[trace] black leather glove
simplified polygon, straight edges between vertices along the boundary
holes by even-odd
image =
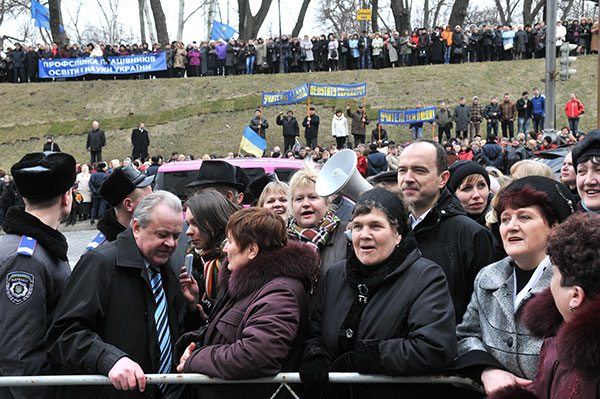
[[[299,371],[300,378],[304,386],[311,395],[311,397],[320,398],[327,392],[328,384],[329,362],[326,356],[317,356],[305,361],[302,364]]]
[[[332,362],[331,369],[332,372],[357,372],[356,365],[356,355],[354,351],[350,351],[345,353],[341,355]]]
[[[192,343],[196,343],[198,349],[198,343],[203,341],[204,336],[206,328],[203,325],[199,330],[188,332],[180,336],[175,345],[175,355],[176,363],[179,363],[179,360],[185,351],[188,346]]]

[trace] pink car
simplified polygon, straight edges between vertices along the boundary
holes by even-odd
[[[188,197],[191,191],[186,185],[194,181],[198,171],[202,163],[202,159],[193,161],[173,162],[163,164],[159,169],[156,178],[156,182],[155,189],[168,190],[183,199]],[[304,166],[304,160],[276,158],[237,158],[233,159],[221,159],[233,165],[243,168],[248,177],[249,181],[265,173],[269,174],[274,173],[278,176],[279,180],[287,182],[296,171]]]

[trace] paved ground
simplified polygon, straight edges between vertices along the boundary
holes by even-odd
[[[86,229],[76,230],[73,228],[79,226],[69,226],[69,229],[61,228],[61,230],[67,239],[69,247],[68,252],[68,257],[71,268],[73,268],[83,253],[88,243],[95,237],[98,232],[96,229],[92,230],[93,226],[89,226],[89,222],[85,226],[83,221],[80,225]]]

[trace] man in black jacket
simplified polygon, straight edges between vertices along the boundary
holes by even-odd
[[[491,103],[487,105],[484,109],[483,116],[487,122],[486,126],[487,130],[487,136],[489,137],[492,130],[494,135],[497,136],[498,134],[498,122],[502,114],[502,111],[500,107],[497,102],[497,97],[491,97]]]
[[[54,142],[53,140],[53,136],[47,136],[47,140],[43,147],[43,151],[46,152],[61,152],[59,145]]]
[[[521,99],[517,100],[516,105],[518,116],[518,133],[524,133],[526,138],[528,133],[531,114],[533,106],[531,100],[529,99],[529,95],[527,91],[523,91]]]
[[[173,193],[159,191],[143,198],[133,215],[132,227],[118,236],[116,241],[84,254],[77,264],[57,308],[53,323],[48,333],[47,342],[51,358],[61,366],[61,372],[68,374],[107,374],[116,390],[140,390],[139,394],[132,392],[127,397],[148,397],[164,398],[177,397],[177,385],[146,385],[145,373],[170,373],[175,371],[176,357],[174,344],[184,331],[184,318],[186,311],[186,302],[179,287],[179,282],[170,265],[170,258],[177,246],[177,240],[182,231],[181,202]],[[60,388],[57,397],[66,398],[92,397],[105,398],[124,397],[112,387],[64,386]],[[192,310],[196,307],[190,303],[188,307]]]
[[[102,149],[106,144],[106,139],[104,131],[99,129],[99,124],[96,120],[93,123],[93,129],[89,132],[88,132],[86,144],[86,151],[89,151],[91,156],[91,165],[94,165],[95,162],[100,162],[102,159]]]
[[[311,106],[310,109],[309,115],[304,118],[302,125],[305,129],[305,133],[306,145],[310,147],[312,151],[317,147],[318,137],[318,131],[320,122],[320,118],[315,113],[315,108]]]
[[[492,239],[489,232],[467,216],[459,201],[445,186],[449,177],[446,154],[443,147],[431,140],[421,139],[406,147],[400,156],[398,171],[398,186],[410,208],[410,219],[418,244],[423,256],[434,261],[441,266],[446,275],[455,310],[456,321],[460,322],[471,297],[475,277],[481,268],[492,262]]]
[[[147,159],[148,155],[148,147],[150,143],[148,133],[143,122],[139,122],[138,128],[132,130],[131,141],[133,146],[132,155],[132,160],[141,159],[142,163]]]
[[[6,234],[0,238],[0,274],[2,278],[0,291],[0,376],[24,376],[53,374],[53,370],[46,351],[45,336],[70,273],[67,255],[67,240],[57,229],[61,221],[65,220],[71,211],[72,199],[71,187],[75,181],[75,159],[70,155],[62,153],[31,153],[26,155],[10,169],[19,192],[24,198],[26,208],[12,206],[6,215],[3,226]],[[31,385],[20,387],[0,387],[0,397],[17,399],[34,398],[48,399],[53,397],[53,387]]]
[[[289,149],[291,150],[295,143],[295,139],[299,134],[299,128],[297,119],[293,115],[293,110],[287,110],[287,116],[281,118],[282,112],[277,115],[276,121],[277,125],[283,126],[284,150],[284,154]]]

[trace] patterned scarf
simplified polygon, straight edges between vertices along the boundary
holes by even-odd
[[[328,211],[324,218],[319,223],[316,227],[310,228],[306,228],[300,227],[294,217],[290,218],[287,225],[288,235],[299,240],[315,246],[319,251],[325,244],[329,236],[334,230],[341,220],[335,216],[333,211]]]

